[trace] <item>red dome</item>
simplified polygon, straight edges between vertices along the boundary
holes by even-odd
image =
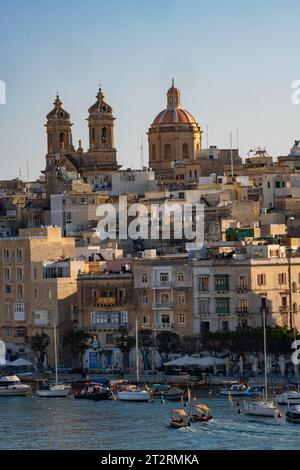
[[[162,111],[157,115],[152,124],[152,125],[175,124],[196,124],[195,118],[187,111],[179,107],[171,109],[168,108]]]

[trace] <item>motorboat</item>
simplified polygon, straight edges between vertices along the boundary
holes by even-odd
[[[206,405],[202,404],[194,404],[191,408],[189,415],[193,423],[194,422],[207,422],[212,420],[213,418],[208,407]]]
[[[266,401],[256,401],[258,402],[246,403],[244,405],[243,413],[247,415],[266,417],[271,417],[273,418],[280,417],[280,411],[272,402]]]
[[[286,413],[286,420],[290,422],[296,423],[300,423],[300,406],[298,405],[294,406],[292,406]]]
[[[161,395],[163,396],[163,399],[170,401],[180,401],[183,399],[184,391],[176,387],[172,387]]]
[[[176,429],[184,428],[190,426],[191,422],[190,418],[187,414],[185,410],[181,409],[171,409],[170,427]]]
[[[5,375],[0,378],[0,396],[25,396],[29,394],[31,390],[30,386],[28,385],[22,384],[18,376],[14,375]]]
[[[151,394],[147,390],[136,388],[129,388],[131,389],[117,391],[117,399],[121,401],[132,401],[147,402],[151,399]]]
[[[300,392],[294,391],[290,391],[288,392],[282,393],[281,395],[276,398],[276,400],[277,404],[284,405],[290,405],[288,404],[295,405],[300,405]]]
[[[57,384],[43,388],[37,390],[36,395],[36,396],[41,397],[49,398],[54,397],[67,397],[69,393],[70,387],[63,384]]]
[[[231,396],[249,396],[257,394],[255,392],[251,393],[250,391],[250,387],[243,384],[235,384],[237,385],[233,385],[229,388],[224,388],[220,390],[220,394],[222,395]]]
[[[95,401],[97,401],[106,400],[110,398],[110,391],[107,387],[103,387],[97,384],[98,385],[93,385],[86,389],[84,389],[79,392],[75,393],[74,398],[77,399],[89,399]]]

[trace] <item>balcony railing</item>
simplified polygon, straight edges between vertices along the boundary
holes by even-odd
[[[157,323],[153,324],[153,330],[160,330],[158,331],[165,330],[170,330],[174,328],[174,324],[172,323]]]
[[[85,329],[95,329],[99,330],[110,329],[116,330],[122,327],[126,327],[127,325],[127,323],[117,322],[104,322],[102,323],[92,323],[89,325],[83,325],[82,328]]]
[[[239,293],[244,293],[248,291],[248,290],[247,286],[237,286],[236,290],[238,294]]]
[[[96,297],[94,300],[94,306],[120,306],[125,305],[126,301],[126,299],[125,298],[111,297]]]
[[[173,284],[172,281],[163,281],[157,280],[153,282],[153,287],[156,288],[171,288]]]
[[[171,302],[165,302],[161,303],[158,302],[154,303],[152,305],[153,310],[154,309],[171,309],[173,305],[173,303]]]
[[[236,314],[241,317],[242,316],[247,316],[249,312],[248,308],[247,307],[243,307],[241,308],[237,308],[236,310]]]

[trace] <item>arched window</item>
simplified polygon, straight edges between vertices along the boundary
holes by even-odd
[[[184,159],[188,159],[189,157],[189,153],[188,144],[184,143],[182,147],[182,158]]]
[[[169,144],[165,144],[164,149],[164,158],[167,159],[171,159],[171,145]]]
[[[101,130],[101,142],[103,143],[107,143],[108,141],[108,129],[107,127],[103,127]]]
[[[156,148],[154,143],[152,146],[152,160],[156,160]]]
[[[91,129],[91,140],[93,144],[95,141],[95,130],[93,126]]]
[[[67,148],[66,147],[66,143],[67,137],[65,133],[66,132],[61,132],[59,135],[59,144],[61,149]]]

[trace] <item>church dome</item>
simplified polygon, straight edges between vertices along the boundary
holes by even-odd
[[[197,124],[195,118],[186,110],[181,107],[180,98],[180,91],[174,85],[174,81],[173,79],[172,84],[167,93],[167,108],[160,112],[155,118],[151,126],[162,125],[167,125],[190,124]]]
[[[54,108],[46,115],[47,120],[55,119],[58,120],[69,120],[70,118],[70,114],[62,108],[62,102],[60,99],[58,93],[54,102]]]

